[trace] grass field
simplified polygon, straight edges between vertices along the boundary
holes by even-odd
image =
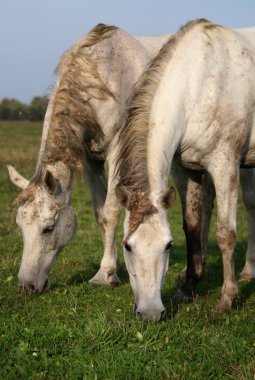
[[[231,314],[222,316],[215,314],[214,309],[219,295],[222,282],[222,269],[220,253],[215,242],[215,215],[212,222],[205,280],[198,287],[199,297],[194,303],[184,305],[172,304],[171,299],[178,285],[179,273],[185,265],[185,245],[182,226],[179,200],[170,212],[171,227],[174,239],[174,247],[170,255],[170,266],[163,291],[163,301],[167,308],[167,320],[159,324],[137,321],[132,313],[133,298],[121,252],[119,274],[123,284],[115,289],[93,288],[88,285],[88,281],[97,271],[102,253],[102,248],[89,197],[86,187],[82,182],[75,182],[73,189],[73,203],[78,219],[78,228],[75,238],[63,251],[54,265],[51,274],[51,289],[42,295],[26,295],[18,292],[17,277],[22,249],[22,240],[15,222],[16,206],[13,202],[18,193],[8,179],[6,163],[12,164],[29,179],[33,174],[40,142],[41,124],[22,122],[1,123],[0,128],[0,216],[0,379],[137,379],[255,379],[255,296],[253,283],[239,283],[240,294]],[[243,206],[240,201],[238,215],[238,242],[235,254],[236,272],[240,273],[244,262],[247,234],[247,217]],[[123,229],[118,227],[118,242],[119,248]]]

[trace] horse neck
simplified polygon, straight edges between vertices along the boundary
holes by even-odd
[[[185,108],[183,102],[183,88],[182,84],[178,81],[178,77],[175,78],[174,71],[170,66],[163,76],[157,89],[156,89],[150,112],[149,130],[147,150],[148,158],[148,171],[151,196],[153,197],[153,194],[157,194],[166,188],[173,157],[180,143],[185,132],[184,113]]]
[[[154,37],[141,37],[141,42],[139,37],[134,37],[120,29],[107,41],[105,41],[104,54],[104,59],[99,60],[97,66],[98,73],[101,79],[111,90],[115,94],[115,99],[109,97],[108,101],[100,104],[96,98],[92,100],[94,108],[97,113],[97,117],[104,129],[104,133],[112,139],[112,133],[116,133],[115,125],[122,123],[126,113],[127,102],[133,87],[141,74],[151,59],[158,51],[166,40],[166,36],[159,36],[154,42]],[[97,59],[98,49],[94,50],[92,57]],[[99,53],[99,59],[101,53]]]
[[[184,138],[192,132],[187,129],[188,128],[186,120],[192,110],[191,91],[196,93],[200,90],[197,82],[190,73],[199,69],[189,67],[185,58],[191,54],[195,55],[201,51],[201,43],[203,46],[203,37],[198,37],[194,45],[193,41],[198,30],[195,24],[194,28],[177,39],[177,43],[173,51],[169,50],[170,54],[166,53],[166,59],[162,66],[159,80],[154,90],[150,110],[149,119],[148,160],[149,179],[151,193],[157,193],[166,187],[168,177],[174,155],[180,145],[183,144]]]

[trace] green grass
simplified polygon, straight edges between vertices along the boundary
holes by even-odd
[[[22,239],[15,223],[16,207],[13,202],[18,193],[8,179],[6,163],[12,164],[29,179],[33,174],[40,142],[41,124],[20,122],[5,123],[0,122],[0,184],[1,188],[0,207],[1,212],[0,225],[0,379],[171,379],[255,379],[255,331],[254,324],[255,308],[254,283],[239,283],[240,295],[230,315],[218,316],[214,311],[222,283],[222,269],[220,253],[215,242],[215,215],[213,218],[208,253],[206,278],[198,287],[199,297],[194,303],[183,305],[173,304],[171,299],[178,285],[179,273],[185,265],[185,244],[182,228],[179,200],[169,214],[175,245],[171,253],[170,266],[163,291],[163,301],[167,308],[168,319],[161,323],[142,322],[135,319],[132,312],[133,298],[121,253],[119,273],[123,284],[116,289],[93,288],[88,285],[88,281],[97,271],[102,253],[102,246],[94,219],[89,195],[82,181],[75,183],[73,193],[73,204],[78,216],[78,228],[75,238],[63,251],[54,265],[51,274],[51,290],[41,295],[26,295],[18,292],[17,277],[22,249]],[[244,262],[247,234],[247,217],[243,206],[240,202],[238,216],[238,243],[236,249],[235,261],[237,274],[241,271]],[[119,248],[122,235],[122,227],[118,232],[118,242]]]

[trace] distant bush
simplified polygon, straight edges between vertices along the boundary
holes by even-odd
[[[29,105],[22,103],[15,99],[4,98],[0,103],[0,120],[24,120],[39,121],[44,119],[44,117],[48,103],[48,97],[34,97]]]

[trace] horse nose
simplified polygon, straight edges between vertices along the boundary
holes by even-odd
[[[20,289],[28,292],[37,293],[41,293],[45,291],[49,288],[49,284],[48,277],[44,276],[41,276],[37,278],[34,278],[31,276],[24,275],[23,272],[19,272],[18,276]]]
[[[22,291],[30,293],[36,293],[38,290],[36,285],[32,278],[28,278],[19,273],[18,277],[19,281],[19,286],[21,290]]]
[[[164,309],[156,310],[141,310],[137,308],[136,312],[136,316],[137,318],[142,320],[153,321],[158,322],[164,320],[166,317],[166,311],[164,307]]]

